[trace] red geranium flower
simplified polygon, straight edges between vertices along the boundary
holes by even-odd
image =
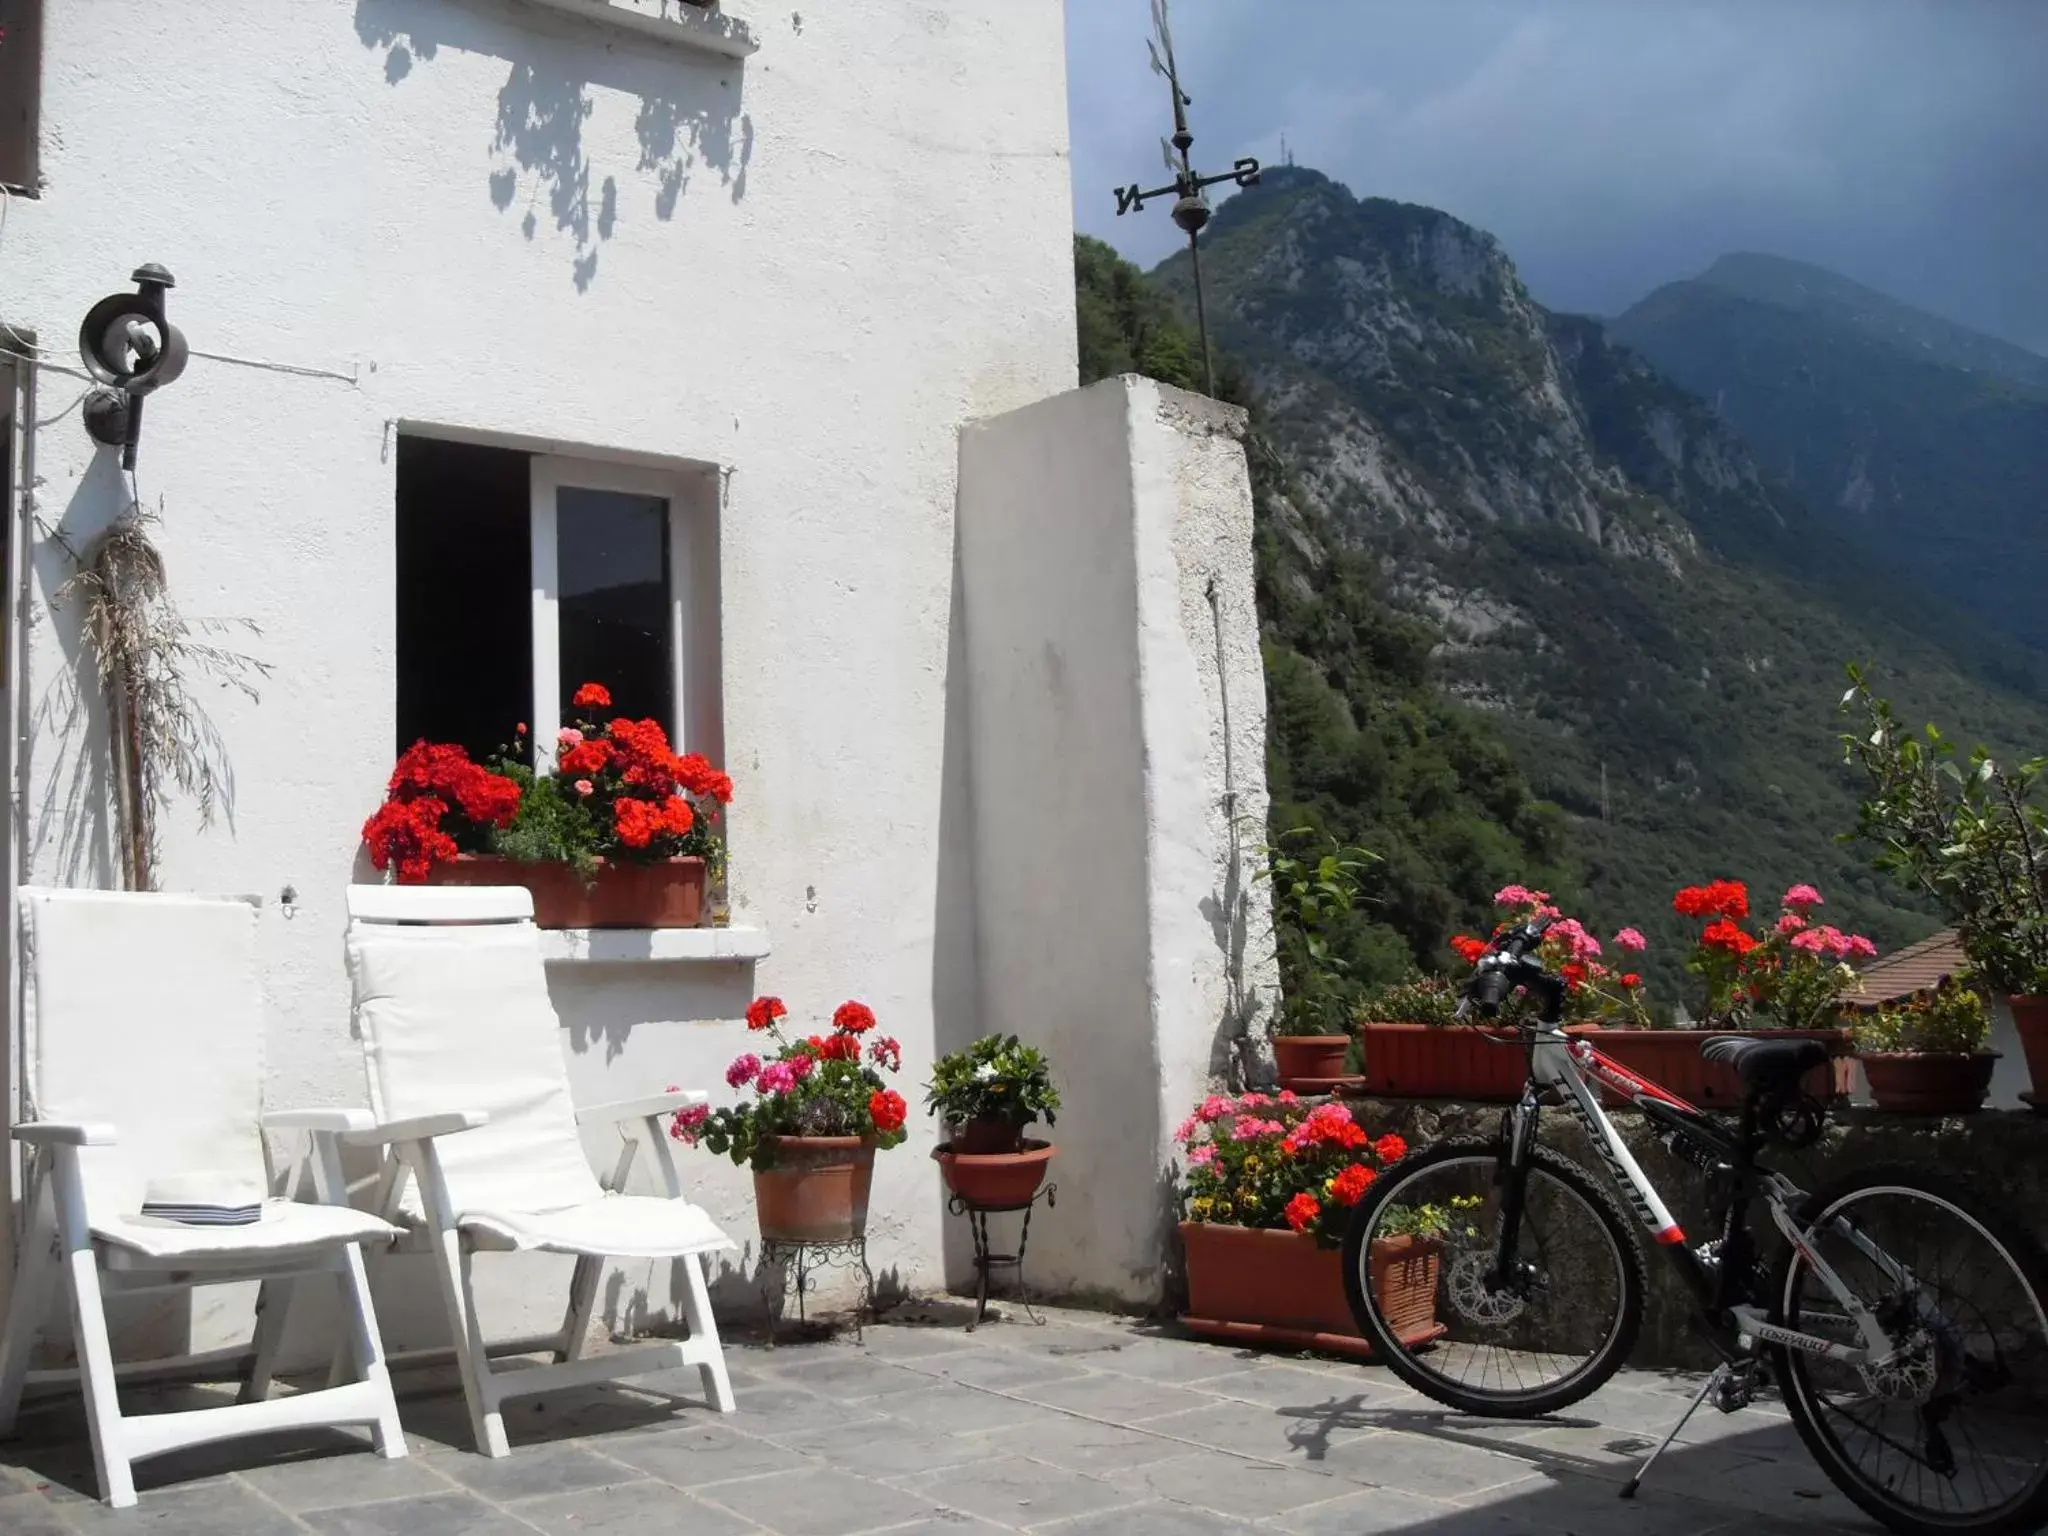
[[[1321,1215],[1321,1203],[1311,1194],[1305,1191],[1296,1194],[1287,1204],[1284,1214],[1288,1225],[1297,1233],[1306,1232]]]
[[[1404,1139],[1396,1133],[1387,1133],[1374,1142],[1373,1151],[1377,1160],[1383,1164],[1391,1164],[1399,1161],[1406,1156],[1408,1148]]]
[[[1758,941],[1738,924],[1724,917],[1710,924],[1702,932],[1701,941],[1704,945],[1722,950],[1737,956],[1744,956],[1757,947]]]
[[[603,685],[593,682],[587,682],[578,688],[572,697],[572,704],[575,708],[589,710],[610,709],[613,701],[609,692]]]
[[[1715,880],[1706,885],[1681,889],[1673,899],[1673,909],[1682,915],[1695,918],[1714,917],[1741,919],[1750,915],[1747,888],[1742,882],[1730,880]]]
[[[1468,964],[1476,963],[1489,947],[1486,942],[1475,937],[1461,934],[1450,939],[1450,947]]]
[[[902,1096],[892,1090],[882,1089],[874,1092],[869,1099],[869,1111],[877,1130],[884,1134],[891,1134],[903,1128],[907,1117],[907,1106]]]
[[[590,777],[603,771],[612,758],[612,749],[608,741],[599,736],[585,739],[562,753],[557,760],[558,768],[564,775],[575,778]]]
[[[1355,1163],[1346,1167],[1332,1182],[1330,1189],[1331,1198],[1338,1204],[1348,1208],[1356,1205],[1376,1180],[1376,1172],[1360,1164]],[[1292,1203],[1288,1210],[1292,1221]]]
[[[1641,986],[1642,982],[1641,976],[1637,973],[1629,972],[1620,976],[1619,981],[1622,986],[1632,990]]]
[[[834,1028],[849,1035],[860,1035],[874,1027],[877,1021],[873,1011],[861,1002],[850,1000],[841,1004],[833,1015]]]
[[[747,1026],[750,1030],[758,1031],[770,1028],[774,1021],[787,1015],[787,1008],[779,997],[765,996],[757,998],[749,1004],[745,1014]]]
[[[453,859],[458,851],[455,841],[439,825],[448,808],[440,800],[425,796],[405,801],[388,801],[365,823],[362,834],[375,867],[380,871],[396,867],[400,883],[424,883],[436,863]]]

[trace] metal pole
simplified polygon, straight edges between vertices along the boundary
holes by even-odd
[[[1216,391],[1211,350],[1207,326],[1203,284],[1200,265],[1198,242],[1194,234],[1190,233],[1190,252],[1205,389],[1205,394],[1216,399]]]

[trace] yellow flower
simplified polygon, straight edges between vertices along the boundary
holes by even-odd
[[[1258,1172],[1261,1166],[1260,1161],[1256,1156],[1246,1157],[1244,1165],[1245,1171],[1249,1173]]]
[[[1190,1202],[1191,1213],[1198,1218],[1205,1218],[1210,1212],[1213,1203],[1208,1197],[1199,1197]]]

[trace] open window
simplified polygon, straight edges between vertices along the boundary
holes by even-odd
[[[14,193],[34,193],[39,185],[38,141],[39,135],[43,0],[0,0],[0,185]]]
[[[717,478],[708,466],[649,468],[407,434],[397,440],[397,750],[421,739],[459,743],[479,758],[513,743],[520,723],[544,763],[577,686],[595,680],[611,691],[616,714],[660,720],[678,749],[722,760],[722,704],[718,647]]]

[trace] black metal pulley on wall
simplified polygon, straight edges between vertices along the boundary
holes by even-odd
[[[166,318],[164,297],[175,281],[164,267],[151,262],[132,273],[138,287],[135,293],[110,295],[92,306],[80,327],[79,348],[86,370],[105,387],[86,403],[85,419],[89,434],[102,445],[122,447],[122,468],[134,468],[144,398],[180,377],[190,357],[184,335]]]

